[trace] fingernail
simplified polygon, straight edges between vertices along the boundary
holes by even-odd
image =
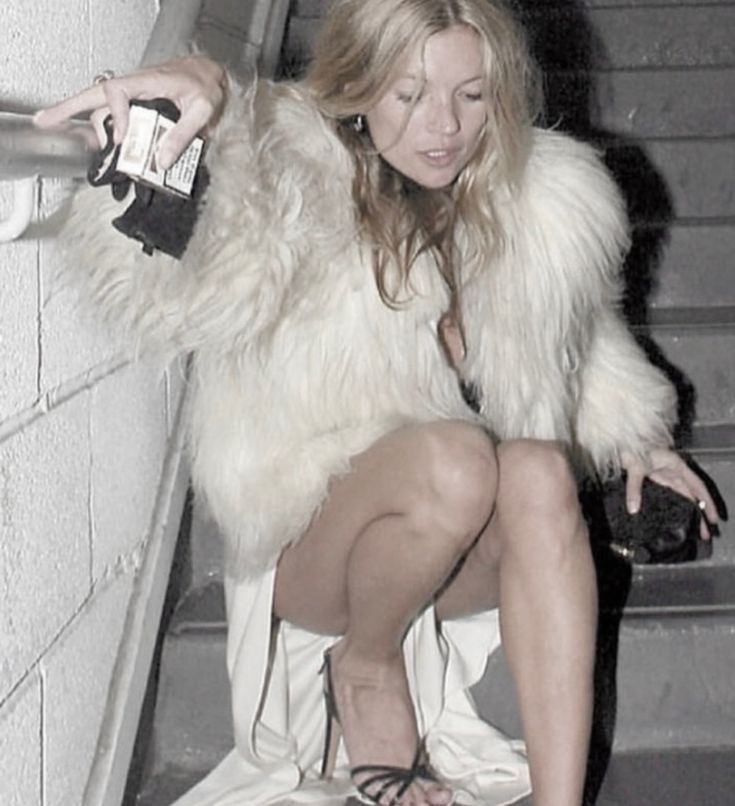
[[[164,170],[170,168],[174,161],[173,156],[170,150],[164,147],[163,147],[158,150],[157,155],[157,162],[160,167]]]
[[[630,514],[637,514],[640,507],[640,503],[634,499],[630,499],[627,503],[627,507]]]

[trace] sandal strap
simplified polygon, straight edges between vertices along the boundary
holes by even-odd
[[[379,773],[365,780],[355,784],[358,791],[376,804],[380,804],[383,798],[390,790],[395,788],[389,806],[397,806],[401,798],[415,779],[408,774],[408,769],[404,768],[398,772],[388,770],[383,773]]]
[[[368,774],[367,778],[359,783],[355,781],[355,786],[361,794],[371,800],[376,804],[380,804],[381,800],[392,788],[397,787],[391,799],[390,806],[399,806],[400,799],[414,781],[421,779],[437,782],[437,778],[435,774],[425,762],[425,752],[420,744],[410,768],[387,765],[372,764],[368,765],[359,765],[351,769],[351,776],[354,782],[356,776]]]

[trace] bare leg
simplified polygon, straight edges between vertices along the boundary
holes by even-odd
[[[351,764],[381,764],[410,767],[418,743],[417,728],[409,694],[401,649],[403,637],[413,618],[428,604],[460,557],[469,549],[490,516],[494,500],[496,469],[493,447],[483,432],[467,424],[445,422],[405,429],[385,437],[353,461],[353,472],[332,484],[328,500],[303,538],[281,556],[276,583],[276,611],[281,617],[316,631],[345,634],[331,654],[338,711]],[[451,795],[444,787],[414,784],[400,802],[406,806],[447,803]]]
[[[496,512],[480,539],[470,552],[460,573],[439,599],[436,607],[439,618],[451,618],[500,604],[501,626],[506,653],[515,682],[529,756],[535,806],[578,806],[582,800],[592,714],[594,653],[597,610],[595,579],[586,530],[577,501],[576,485],[561,451],[552,443],[523,441],[504,443],[498,448],[499,476]]]

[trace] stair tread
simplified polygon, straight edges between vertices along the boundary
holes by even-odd
[[[652,308],[647,311],[646,322],[636,323],[632,326],[636,329],[679,329],[683,330],[722,329],[733,329],[735,325],[735,306],[723,305],[719,306],[677,307],[672,306]]]
[[[663,228],[667,230],[676,227],[685,228],[708,228],[715,227],[730,228],[735,226],[735,216],[718,216],[714,217],[677,217],[671,220],[661,221],[643,219],[634,222],[634,226],[636,230],[659,230]],[[733,145],[735,145],[735,138],[733,138]]]
[[[596,801],[597,806],[650,806],[654,804],[674,803],[678,806],[729,806],[732,802],[732,771],[735,767],[735,749],[714,747],[676,750],[656,750],[620,753],[613,755],[603,781],[599,796]],[[150,781],[137,798],[136,806],[166,806],[197,782],[203,773],[175,768],[169,768]],[[360,802],[350,797],[342,806],[356,806]]]
[[[625,616],[691,615],[697,616],[735,612],[735,568],[731,566],[716,566],[703,564],[636,567],[630,593],[625,605]]]
[[[135,800],[135,806],[168,806],[197,783],[205,771],[194,771],[182,768],[168,768],[163,772],[154,776],[148,781]]]
[[[735,748],[713,748],[708,749],[637,752],[613,755],[599,798],[596,802],[597,806],[650,806],[654,804],[676,804],[680,806],[728,806],[733,803],[732,782],[732,773],[735,768]]]
[[[657,566],[635,566],[630,590],[622,607],[626,616],[691,616],[698,619],[708,615],[716,616],[735,612],[735,567],[731,565],[714,565],[704,560],[695,563]],[[213,581],[205,586],[191,589],[182,599],[172,620],[169,632],[173,637],[181,636],[226,634],[226,620],[222,582]],[[606,605],[603,601],[603,608],[614,610],[618,605]],[[616,581],[611,579],[610,584],[615,585]]]
[[[180,635],[193,632],[214,632],[226,630],[226,611],[223,584],[221,580],[214,579],[206,584],[194,587],[188,590],[182,598],[176,608],[169,627],[169,633],[173,635]]]
[[[696,455],[718,455],[735,454],[735,425],[731,423],[721,424],[701,424],[694,427],[691,435],[683,447],[690,452]]]

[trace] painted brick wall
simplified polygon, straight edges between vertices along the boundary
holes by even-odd
[[[153,365],[127,363],[103,333],[73,310],[71,299],[52,282],[58,260],[53,215],[70,188],[44,179],[39,195],[38,220],[22,240],[0,246],[0,802],[5,806],[76,806],[80,804],[94,753],[115,659],[144,540],[148,530],[180,384],[177,374],[162,378]],[[0,14],[0,106],[35,108],[84,86],[100,69],[128,70],[139,61],[157,13],[158,0],[4,0]],[[13,189],[0,182],[0,215],[5,215]]]

